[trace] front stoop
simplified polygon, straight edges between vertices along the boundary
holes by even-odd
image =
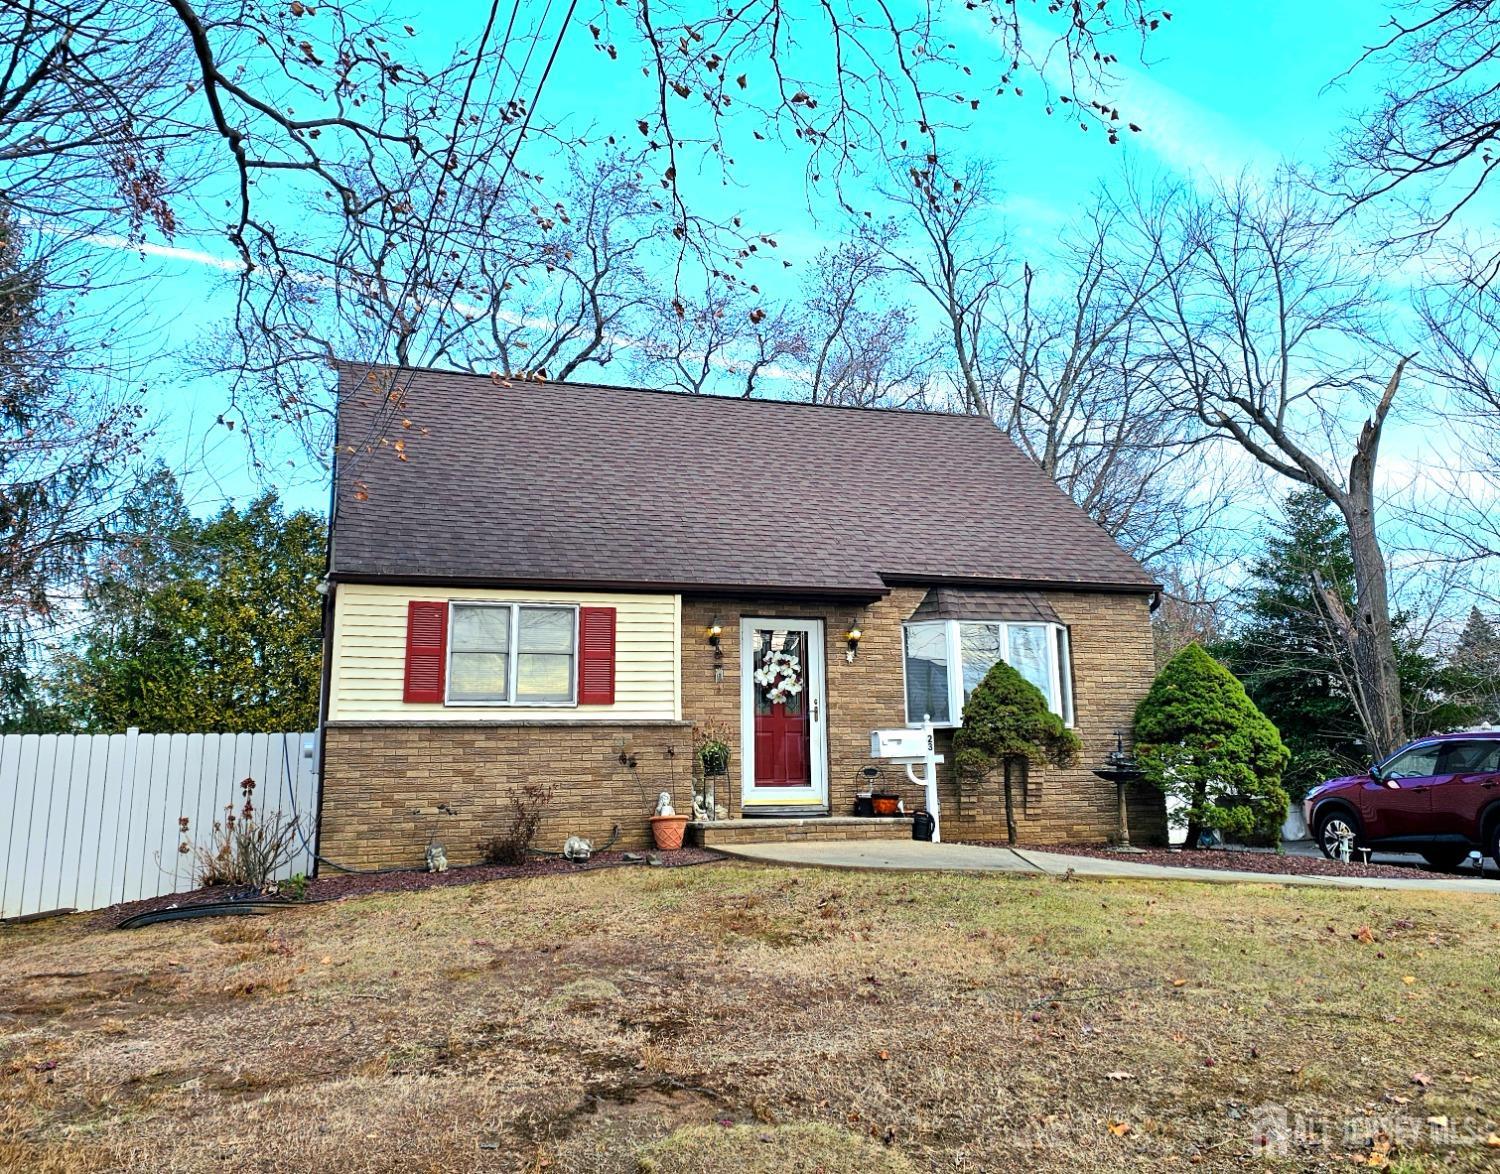
[[[693,821],[687,825],[688,842],[694,846],[708,848],[741,844],[810,841],[841,841],[909,839],[911,835],[911,816],[876,817],[832,816],[803,818],[764,818]]]

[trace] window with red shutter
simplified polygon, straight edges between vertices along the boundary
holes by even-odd
[[[613,705],[615,690],[616,609],[611,607],[581,607],[579,611],[579,675],[578,704],[583,705]]]
[[[447,604],[442,602],[410,601],[408,605],[408,617],[404,687],[404,701],[408,703],[440,703],[444,701],[444,684],[447,630]]]

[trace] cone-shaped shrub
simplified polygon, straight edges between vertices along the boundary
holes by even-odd
[[[1147,780],[1181,802],[1181,809],[1172,813],[1173,824],[1187,826],[1189,847],[1195,847],[1202,829],[1217,829],[1229,837],[1276,836],[1286,815],[1289,800],[1281,779],[1290,756],[1276,728],[1251,701],[1239,681],[1195,642],[1182,650],[1161,671],[1135,713],[1135,754]]]
[[[963,724],[954,736],[955,770],[969,777],[981,777],[1020,758],[1033,763],[1047,760],[1063,766],[1076,757],[1079,745],[1076,735],[1066,728],[1061,718],[1050,710],[1042,693],[1009,665],[998,661],[971,693],[964,706]]]

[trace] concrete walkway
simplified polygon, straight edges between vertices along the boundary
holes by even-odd
[[[1061,876],[1071,871],[1075,876],[1110,879],[1138,879],[1296,885],[1343,888],[1369,888],[1482,892],[1500,895],[1500,880],[1426,874],[1405,878],[1374,878],[1278,874],[1144,864],[1122,854],[1119,858],[1101,859],[1041,851],[945,843],[935,844],[906,840],[879,841],[815,842],[749,844],[714,848],[732,857],[767,864],[846,869],[1012,873]]]

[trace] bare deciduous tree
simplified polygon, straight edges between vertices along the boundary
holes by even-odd
[[[1174,268],[1157,257],[1129,257],[1121,239],[1127,235],[1118,213],[1097,205],[1040,272],[1024,263],[1019,289],[1001,298],[993,332],[1001,348],[991,409],[1013,438],[1071,497],[1131,552],[1148,563],[1163,565],[1206,536],[1208,524],[1224,503],[1199,429],[1174,410],[1155,375],[1160,362],[1143,310]]]
[[[887,243],[878,229],[854,237],[817,255],[801,292],[798,319],[807,392],[812,402],[858,406],[929,407],[937,347],[925,337],[918,314],[896,292],[885,260]]]
[[[523,225],[586,215],[580,208],[555,208],[531,148],[576,152],[589,143],[638,142],[651,161],[637,191],[652,192],[666,218],[659,238],[675,250],[673,285],[714,277],[727,284],[774,242],[764,227],[714,212],[697,188],[736,175],[735,139],[781,140],[806,165],[808,182],[839,184],[840,176],[913,140],[933,151],[940,127],[976,118],[997,72],[1005,87],[1063,64],[1071,82],[1054,100],[1115,137],[1116,114],[1101,98],[1120,44],[1141,42],[1165,18],[1142,0],[1112,0],[1027,26],[1007,4],[978,3],[950,19],[990,21],[989,37],[954,39],[942,7],[872,20],[850,0],[810,8],[769,0],[725,10],[693,0],[652,0],[551,14],[493,1],[476,9],[468,40],[446,51],[378,10],[353,3],[247,5],[236,0],[125,0],[79,5],[63,0],[17,0],[0,8],[0,30],[12,51],[0,74],[0,186],[12,206],[75,238],[107,232],[226,242],[238,301],[232,325],[251,360],[232,386],[273,396],[272,417],[305,423],[319,373],[310,364],[332,355],[409,363],[436,352],[477,295],[507,294],[490,325],[527,315],[518,281],[507,284],[504,260],[478,281],[463,260],[493,238],[511,239]],[[644,78],[623,109],[600,112],[598,134],[573,126],[568,105],[543,102],[565,46],[598,54],[599,67]],[[608,332],[567,317],[557,328],[570,351],[582,330],[595,357],[608,351]],[[527,265],[561,257],[547,227]],[[570,359],[559,353],[518,365],[562,374]]]
[[[1378,76],[1381,98],[1346,131],[1339,166],[1342,185],[1357,206],[1400,191],[1410,191],[1416,219],[1393,231],[1396,239],[1427,245],[1469,207],[1500,165],[1500,6],[1488,0],[1407,0],[1383,27],[1386,35],[1366,50],[1348,73]],[[1500,254],[1491,251],[1481,270],[1485,284],[1496,278]]]
[[[1296,483],[1313,486],[1338,508],[1348,531],[1356,576],[1352,615],[1333,591],[1324,592],[1330,620],[1349,649],[1360,716],[1373,748],[1389,751],[1402,743],[1404,725],[1392,632],[1387,564],[1377,528],[1375,472],[1381,439],[1409,358],[1395,358],[1373,338],[1372,274],[1366,264],[1354,261],[1334,233],[1335,212],[1291,178],[1283,177],[1264,189],[1242,181],[1201,200],[1180,190],[1163,205],[1141,208],[1141,226],[1162,281],[1150,309],[1162,361],[1156,375],[1166,395],[1205,428],[1231,440],[1263,466]],[[1369,413],[1351,436],[1344,425],[1352,407]]]
[[[894,223],[877,236],[888,270],[904,279],[937,315],[947,369],[963,412],[993,415],[999,379],[1000,347],[992,327],[1000,299],[1015,279],[1004,239],[998,235],[989,166],[976,162],[950,169],[935,161],[921,160],[899,164],[892,183],[882,190],[895,212]]]
[[[981,164],[957,170],[907,164],[892,194],[899,218],[877,238],[885,268],[910,286],[935,320],[939,355],[934,366],[963,411],[991,416],[1069,495],[1132,553],[1159,566],[1180,555],[1184,544],[1202,539],[1222,500],[1205,453],[1194,444],[1199,430],[1167,401],[1153,372],[1160,359],[1141,310],[1165,280],[1164,266],[1127,253],[1116,214],[1098,207],[1055,252],[1032,262],[1014,260],[996,226],[991,179]]]
[[[1444,495],[1434,508],[1421,510],[1423,524],[1444,541],[1446,559],[1476,573],[1469,576],[1477,594],[1493,602],[1500,602],[1500,446],[1495,438],[1500,437],[1500,292],[1488,278],[1488,262],[1482,257],[1456,249],[1447,256],[1447,282],[1430,282],[1417,304],[1425,334],[1420,369],[1446,393],[1439,420],[1459,442],[1446,469],[1435,470],[1444,482]]]

